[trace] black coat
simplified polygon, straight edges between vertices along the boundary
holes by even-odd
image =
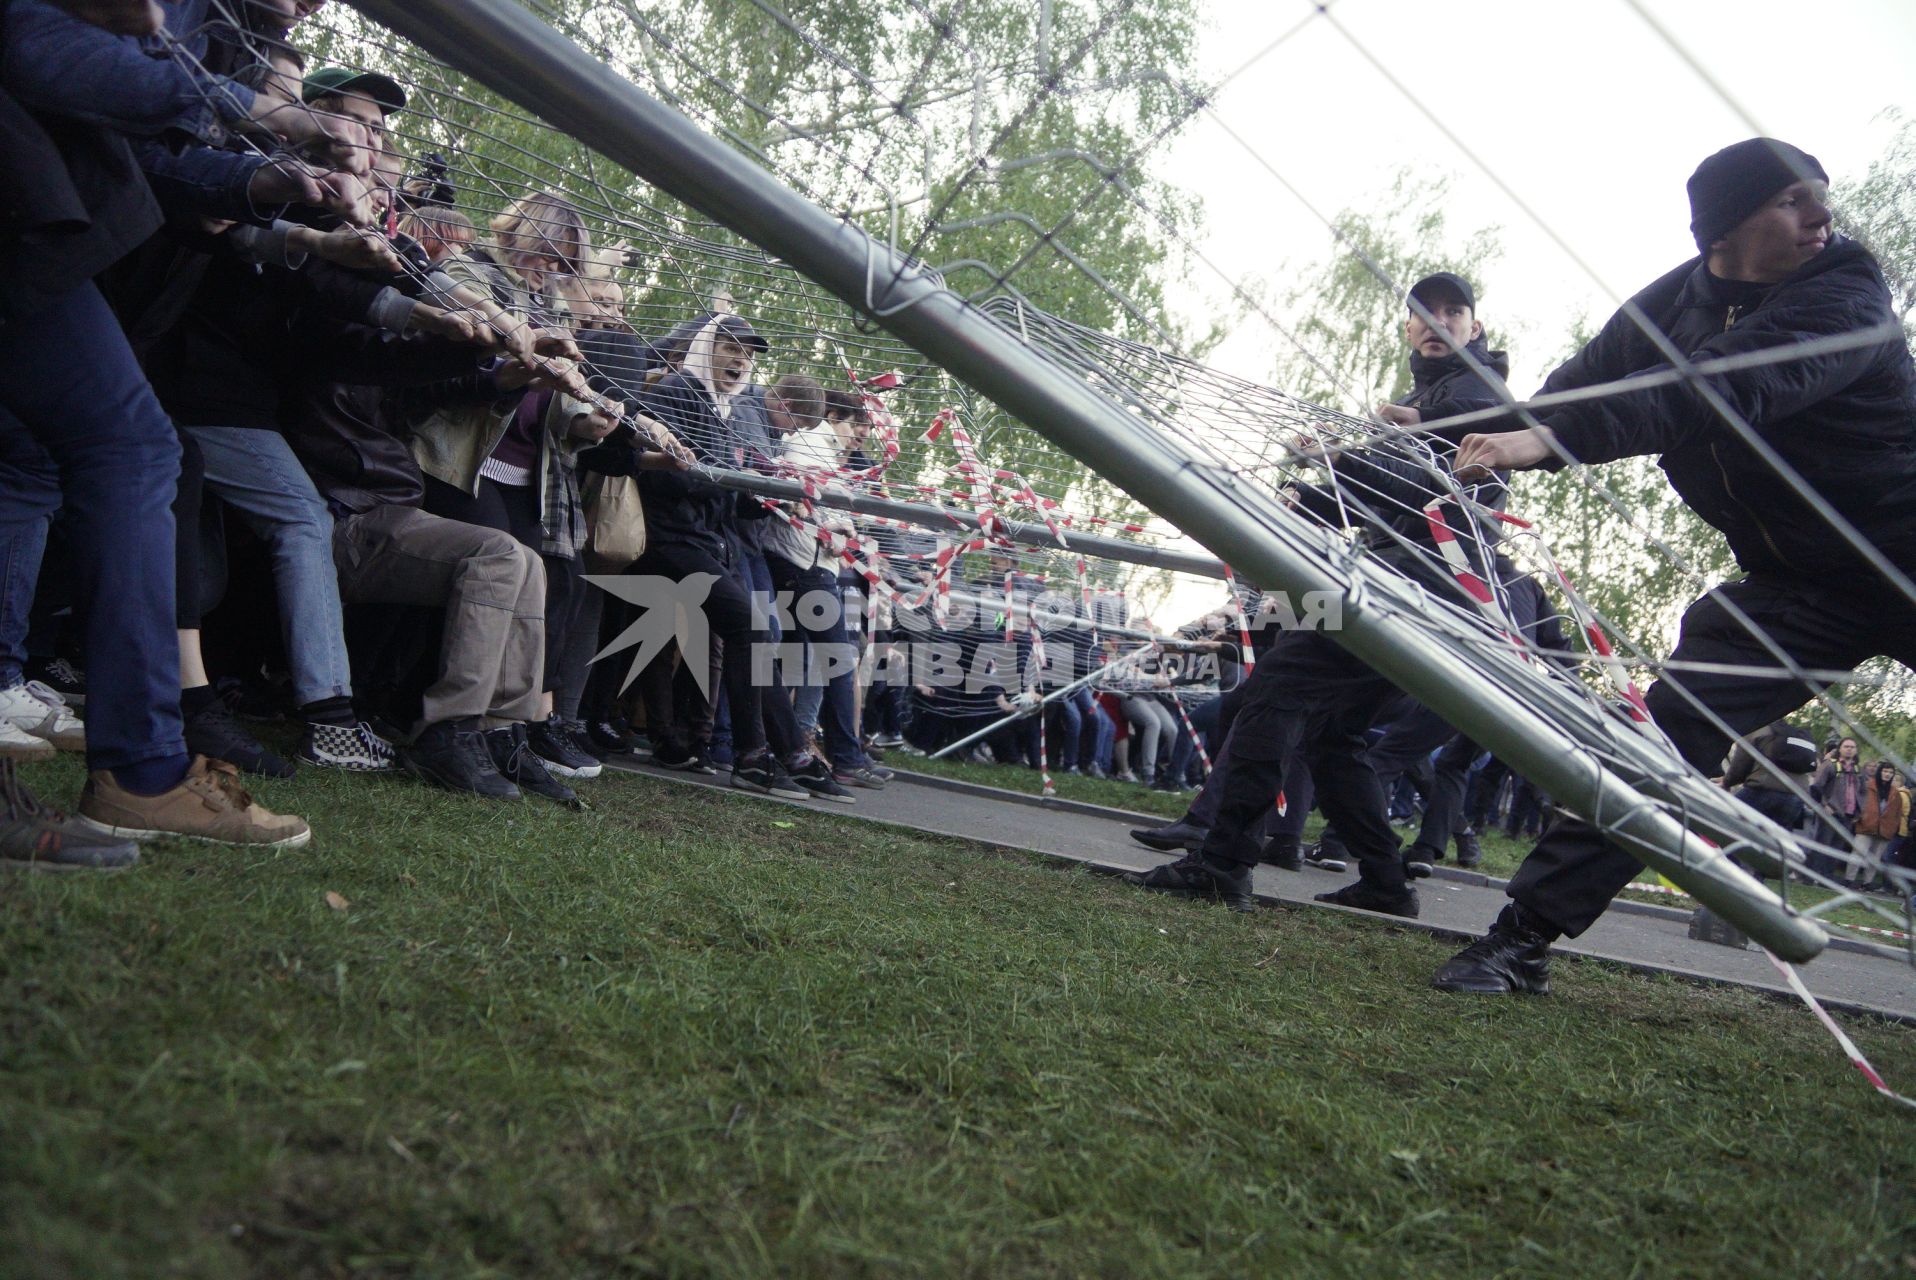
[[[725,534],[729,518],[737,505],[737,494],[691,471],[653,470],[640,473],[639,481],[649,546],[667,542],[694,545],[729,565],[733,557]],[[731,469],[734,461],[721,455],[729,433],[703,386],[690,374],[677,371],[654,385],[644,403],[645,411],[658,419],[705,464]]]
[[[1901,568],[1916,568],[1916,369],[1900,332],[1860,347],[1714,375],[1707,381],[1793,469]],[[1853,572],[1864,563],[1782,477],[1729,427],[1697,387],[1679,381],[1576,404],[1542,415],[1569,454],[1591,464],[1636,455],[1661,454],[1660,464],[1687,505],[1722,532],[1744,569],[1814,578]],[[1854,241],[1838,240],[1782,282],[1766,289],[1719,281],[1696,259],[1657,280],[1631,300],[1687,357],[1699,360],[1765,350],[1894,322],[1889,292],[1875,259]],[[1559,392],[1668,367],[1665,358],[1622,310],[1581,351],[1549,377],[1542,391]]]
[[[1458,354],[1430,358],[1414,351],[1409,359],[1414,389],[1395,403],[1419,409],[1423,423],[1428,424],[1505,403],[1506,399]],[[1490,351],[1484,338],[1480,336],[1467,344],[1467,351],[1477,363],[1495,373],[1500,380],[1509,377],[1508,355],[1502,351]]]
[[[1431,472],[1431,467],[1447,465],[1458,437],[1477,428],[1465,427],[1455,433],[1429,432],[1412,441],[1391,441],[1341,455],[1334,465],[1336,484],[1299,487],[1298,505],[1328,523],[1346,523],[1353,514],[1362,515],[1382,559],[1445,596],[1456,597],[1459,589],[1450,571],[1435,565],[1435,540],[1424,508],[1450,492]],[[1417,408],[1424,425],[1506,403],[1508,399],[1456,354],[1434,359],[1412,353],[1413,391],[1397,403]],[[1483,518],[1448,502],[1442,509],[1445,523],[1460,534],[1459,543],[1481,578],[1488,572],[1490,548],[1497,539],[1497,529]],[[1473,359],[1502,379],[1509,370],[1504,352],[1490,352],[1481,336],[1466,346]],[[1474,486],[1471,495],[1477,503],[1501,510],[1508,493],[1499,479]]]

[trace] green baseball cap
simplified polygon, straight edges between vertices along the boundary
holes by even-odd
[[[381,73],[338,67],[323,67],[308,74],[303,81],[302,100],[310,103],[316,97],[332,94],[356,94],[369,98],[389,113],[403,110],[407,100],[405,92],[397,81]]]

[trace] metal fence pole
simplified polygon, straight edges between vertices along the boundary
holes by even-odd
[[[939,759],[954,752],[962,750],[1020,719],[1042,713],[1043,708],[1059,698],[1095,681],[1111,675],[1120,667],[1153,650],[1156,646],[1150,645],[1105,665],[1055,690],[1030,706],[1015,708],[1010,714],[966,737],[944,747],[926,758]]]
[[[1688,832],[1643,792],[1603,766],[1596,752],[1491,679],[1391,602],[1405,599],[1400,587],[1361,563],[1334,573],[1340,550],[1327,535],[1296,520],[1270,495],[1135,419],[943,286],[937,278],[848,222],[794,193],[758,165],[655,99],[511,0],[352,0],[359,10],[685,204],[722,223],[828,289],[1210,549],[1258,586],[1295,591],[1334,589],[1345,599],[1338,642],[1546,790],[1557,803],[1599,824],[1614,839],[1778,956],[1801,962],[1819,953],[1828,939],[1815,923],[1789,913],[1774,893]],[[1638,782],[1655,783],[1660,770],[1645,767]]]

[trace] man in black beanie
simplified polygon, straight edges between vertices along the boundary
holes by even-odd
[[[1684,503],[1723,534],[1746,576],[1714,588],[1689,608],[1667,673],[1647,695],[1651,715],[1686,762],[1709,775],[1719,772],[1733,732],[1746,736],[1800,708],[1818,689],[1788,675],[1776,649],[1800,669],[1846,671],[1879,654],[1916,667],[1916,599],[1890,573],[1916,574],[1916,373],[1879,266],[1863,247],[1832,232],[1825,171],[1813,157],[1786,143],[1758,137],[1705,159],[1689,181],[1693,236],[1701,254],[1645,288],[1544,385],[1546,395],[1669,368],[1674,353],[1691,362],[1825,344],[1802,356],[1612,393],[1543,414],[1540,427],[1490,429],[1462,440],[1457,467],[1544,468],[1654,454]],[[1580,819],[1560,818],[1549,827],[1510,884],[1508,905],[1487,936],[1445,963],[1434,980],[1441,989],[1488,993],[1548,991],[1548,943],[1586,930],[1642,866]],[[1751,433],[1781,460],[1781,466],[1748,443]],[[1826,517],[1832,509],[1853,533]]]

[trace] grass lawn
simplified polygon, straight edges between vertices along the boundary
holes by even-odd
[[[628,775],[588,785],[595,813],[484,806],[405,783],[312,775],[263,789],[269,801],[315,819],[313,847],[279,856],[155,844],[143,869],[113,878],[0,875],[0,1277],[878,1276],[1889,1277],[1916,1268],[1916,1128],[1865,1086],[1805,1011],[1758,997],[1566,962],[1550,1000],[1459,1000],[1423,985],[1447,946],[1414,933],[1309,911],[1232,914],[1148,897],[1118,882],[1030,857]],[[1848,1021],[1893,1085],[1916,1084],[1916,1029]],[[62,762],[24,771],[47,795],[72,796],[78,769]]]

